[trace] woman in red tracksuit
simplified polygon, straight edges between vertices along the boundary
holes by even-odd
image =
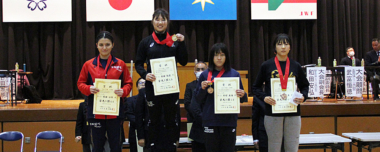
[[[91,59],[84,63],[77,84],[79,90],[86,96],[87,112],[87,120],[90,126],[90,133],[92,138],[93,152],[102,152],[105,141],[107,136],[110,146],[111,152],[121,152],[122,145],[122,133],[121,131],[124,117],[123,104],[123,98],[129,94],[132,88],[132,80],[125,62],[111,55],[111,52],[114,45],[111,33],[103,30],[96,38],[96,45],[100,55]],[[119,116],[99,115],[93,115],[93,109],[94,95],[100,90],[94,87],[95,78],[108,79],[121,79],[121,88],[114,91],[117,96],[121,97],[120,101]]]

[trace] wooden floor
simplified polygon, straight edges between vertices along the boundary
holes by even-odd
[[[42,104],[38,104],[32,103],[34,104],[25,104],[25,102],[20,103],[20,101],[19,100],[17,106],[14,104],[12,107],[11,104],[6,104],[6,102],[4,101],[0,103],[0,106],[4,105],[3,106],[5,107],[0,107],[1,110],[19,110],[24,109],[39,110],[64,109],[78,109],[79,107],[79,103],[85,101],[83,100],[44,100],[40,103]]]
[[[303,134],[311,132],[320,133],[331,133],[339,135],[345,132],[355,132],[359,131],[370,132],[380,132],[379,128],[380,122],[380,101],[366,100],[366,98],[358,100],[338,100],[325,98],[318,101],[309,100],[301,105],[302,126],[301,133]],[[80,144],[73,141],[76,116],[78,111],[79,103],[85,100],[43,100],[41,104],[28,104],[22,103],[15,106],[5,105],[4,101],[0,103],[4,107],[0,107],[0,120],[1,124],[0,129],[3,131],[18,130],[24,133],[26,137],[34,137],[39,131],[50,130],[60,130],[65,137],[64,147],[65,151],[77,151],[81,149]],[[237,131],[237,135],[246,134],[251,134],[250,130],[252,122],[251,118],[252,110],[252,103],[253,99],[251,96],[248,103],[241,104],[241,112],[239,116]],[[181,116],[186,118],[186,111],[181,103]],[[28,151],[33,149],[33,144],[25,144],[25,149]],[[11,151],[13,146],[5,144],[0,146]],[[299,150],[310,152],[320,152],[324,150]],[[125,130],[128,130],[128,123],[124,123]],[[344,147],[348,150],[348,144]],[[183,152],[188,150],[179,150]],[[33,138],[31,142],[34,143]],[[127,137],[127,132],[125,132]]]

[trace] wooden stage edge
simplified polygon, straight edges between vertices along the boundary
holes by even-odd
[[[41,104],[28,104],[22,103],[15,106],[6,105],[6,106],[0,108],[0,122],[25,122],[58,121],[75,121],[76,119],[79,103],[84,101],[82,100],[43,100]],[[337,101],[333,99],[325,99],[323,102],[319,101],[318,102],[312,101],[307,101],[301,105],[301,117],[316,117],[343,116],[341,117],[350,116],[380,116],[380,101],[365,100],[351,101]],[[241,104],[241,112],[239,115],[239,119],[250,119],[252,111],[252,103],[253,97],[249,97],[249,102]],[[181,116],[186,118],[186,111],[183,104],[181,104]],[[1,105],[5,103],[0,103]]]

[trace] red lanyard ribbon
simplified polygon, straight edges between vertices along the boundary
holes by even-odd
[[[101,76],[105,76],[103,77],[105,78],[107,70],[110,65],[112,60],[112,56],[110,54],[107,61],[107,64],[103,73],[100,73],[100,63],[101,65],[100,60],[100,56],[99,54],[97,62],[98,66],[97,64],[98,77],[100,78],[104,78]]]
[[[212,71],[209,71],[207,81],[210,81],[211,83],[214,82],[214,78],[211,82],[212,76]],[[219,73],[215,78],[216,78],[220,77],[224,74],[225,70],[223,67],[222,69]]]
[[[280,77],[281,86],[283,90],[286,90],[288,81],[289,72],[290,66],[290,62],[288,56],[286,62],[285,74],[285,78],[282,72],[282,70],[278,59],[276,55],[275,59],[275,63]]]
[[[161,45],[165,44],[169,47],[173,47],[172,46],[174,42],[168,32],[166,38],[162,41],[159,40],[156,35],[154,31],[152,34],[152,36],[156,43]]]

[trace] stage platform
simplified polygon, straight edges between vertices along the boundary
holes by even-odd
[[[30,104],[20,103],[16,106],[7,105],[3,107],[0,107],[0,122],[18,122],[49,121],[75,121],[79,104],[85,100],[43,100],[41,104]],[[380,101],[367,100],[345,101],[339,101],[332,99],[327,99],[325,98],[323,102],[321,101],[307,101],[301,104],[301,116],[308,117],[335,116],[380,116]],[[251,96],[248,103],[241,103],[241,113],[239,114],[239,118],[250,118],[252,112],[251,108],[253,99]],[[181,104],[181,116],[186,118],[186,111],[183,104]],[[4,104],[3,101],[0,105]]]
[[[81,143],[74,143],[74,136],[75,124],[79,103],[84,100],[43,100],[41,104],[28,104],[22,103],[12,107],[8,105],[4,107],[0,107],[0,115],[1,131],[12,131],[14,130],[23,132],[26,137],[31,137],[31,143],[24,146],[25,151],[32,151],[34,146],[34,139],[36,134],[41,131],[50,130],[57,130],[61,132],[65,138],[64,147],[64,151],[80,151],[81,147]],[[301,133],[306,135],[310,132],[319,133],[330,133],[340,135],[344,132],[356,132],[360,131],[369,132],[380,132],[380,105],[380,101],[365,100],[355,101],[337,101],[333,99],[329,99],[325,98],[323,102],[317,101],[308,101],[300,105],[301,109],[302,122]],[[248,103],[241,104],[241,112],[239,116],[237,131],[237,135],[247,134],[251,136],[251,108],[253,99],[251,96]],[[8,143],[2,143],[0,148],[4,148],[4,151],[14,151],[17,149],[12,149],[15,145]],[[128,136],[128,124],[127,119],[124,124],[125,131],[125,135]],[[186,111],[181,103],[181,116],[186,117]],[[42,146],[51,147],[57,143],[55,142],[45,144],[41,143]],[[182,126],[186,126],[186,118],[182,124]],[[349,149],[348,143],[345,148]]]

